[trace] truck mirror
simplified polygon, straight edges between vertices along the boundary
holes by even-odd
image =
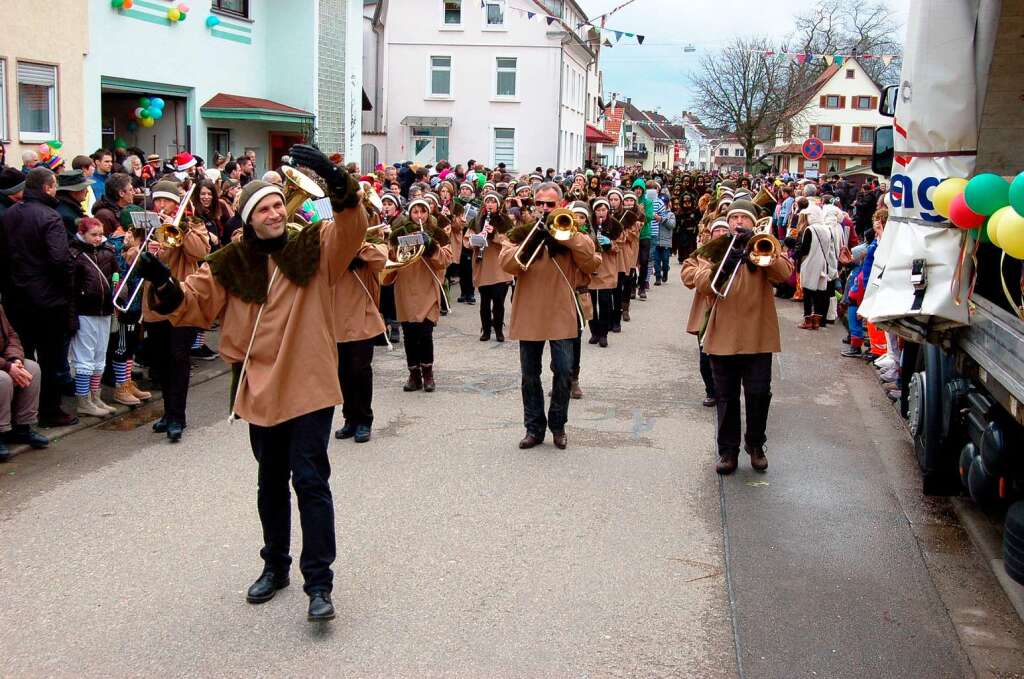
[[[884,88],[880,97],[878,110],[879,114],[888,117],[894,117],[899,91],[899,85],[889,85]]]
[[[888,178],[891,174],[894,156],[894,149],[893,126],[884,126],[876,129],[874,139],[871,167],[872,171],[877,174]]]

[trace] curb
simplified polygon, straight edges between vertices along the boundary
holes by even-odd
[[[1002,530],[971,501],[960,497],[950,498],[953,507],[961,523],[989,566],[1020,618],[1024,622],[1024,587],[1013,580],[1006,574],[1002,554]]]
[[[143,407],[150,407],[163,401],[161,393],[157,391],[151,399],[147,401],[141,406],[128,406],[111,403],[112,406],[117,408],[117,413],[107,418],[98,418],[84,415],[77,424],[71,426],[46,429],[35,427],[50,439],[51,446],[55,442],[78,432],[109,424],[118,420],[134,412]],[[216,366],[203,370],[196,370],[189,384],[190,388],[198,386],[230,372],[230,366],[218,357]],[[26,452],[34,450],[27,444],[20,444],[9,447],[9,451],[12,459]]]

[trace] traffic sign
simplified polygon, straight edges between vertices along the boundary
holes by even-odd
[[[808,179],[819,179],[819,161],[805,161],[804,166],[804,177]]]
[[[823,142],[818,137],[810,137],[803,142],[801,149],[802,154],[806,160],[815,161],[821,159],[823,156],[825,151]]]

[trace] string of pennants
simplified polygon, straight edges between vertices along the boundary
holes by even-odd
[[[891,64],[893,60],[898,60],[900,55],[867,53],[855,54],[830,54],[791,52],[768,50],[750,50],[751,53],[760,54],[766,57],[781,56],[789,57],[798,64],[810,64],[821,59],[826,65],[830,66],[834,64],[838,66],[843,64],[847,60],[851,58],[865,60],[879,59],[886,66]]]
[[[610,39],[614,37],[616,44],[624,37],[628,39],[635,39],[638,45],[643,45],[646,35],[626,31],[604,28],[595,25],[589,22],[582,22],[577,25],[576,30],[588,25],[604,37],[604,46],[609,47],[614,46]],[[512,6],[508,6],[507,10],[518,12],[529,20],[536,18],[544,19],[549,26],[557,22],[568,30],[573,30],[560,17],[549,15],[545,13]],[[486,0],[480,0],[481,9],[486,7]]]

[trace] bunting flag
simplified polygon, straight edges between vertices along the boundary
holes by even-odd
[[[807,55],[802,53],[796,55],[796,62],[802,65],[806,63],[806,59]]]
[[[880,59],[887,67],[895,60],[900,60],[899,55],[866,53],[858,54],[822,54],[768,50],[750,50],[751,53],[760,54],[767,57],[778,56],[784,56],[792,58],[798,64],[810,64],[820,58],[826,65],[841,65],[850,59]]]
[[[545,16],[547,23],[549,26],[553,23],[558,20],[558,18],[553,16]]]
[[[532,20],[536,15],[536,13],[529,11],[526,12],[528,20]]]
[[[636,37],[638,44],[641,45],[643,44],[645,37],[644,35],[637,34]]]
[[[616,41],[617,42],[621,40],[623,33],[620,31],[613,31]]]
[[[844,60],[844,56],[840,55],[835,55],[833,60],[834,60],[835,65],[840,66],[843,64]]]
[[[830,66],[832,65],[835,59],[835,55],[825,54],[827,55],[822,55],[825,63]]]
[[[893,55],[882,55],[881,59],[882,59],[884,65],[888,66],[889,65],[890,65],[893,60]]]
[[[642,45],[645,39],[645,35],[620,30],[601,27],[589,21],[576,23],[576,31],[586,26],[603,38],[602,45],[608,47],[613,45],[610,39],[613,35],[617,44],[623,37],[636,39],[638,45]],[[566,24],[560,17],[537,12],[514,6],[507,6],[507,10],[518,12],[525,15],[527,19],[531,20],[538,16],[543,17],[549,26],[557,22],[563,25],[567,29],[572,30],[570,25]],[[485,7],[485,0],[481,0],[481,8]]]

